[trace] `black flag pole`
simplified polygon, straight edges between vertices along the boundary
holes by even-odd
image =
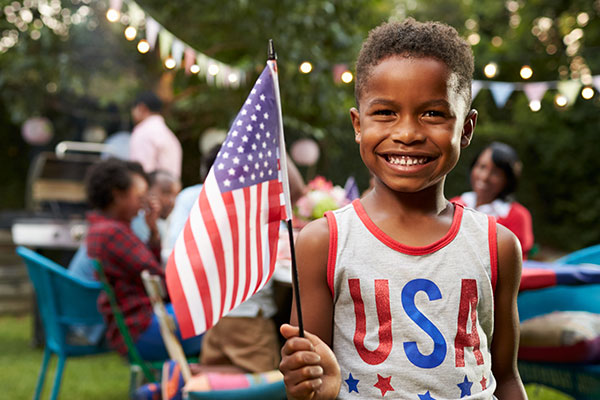
[[[299,330],[299,336],[304,338],[304,332],[300,298],[297,267],[294,242],[292,224],[292,216],[289,210],[291,210],[291,203],[289,208],[288,206],[287,225],[291,255],[292,269],[292,283]],[[287,159],[285,147],[282,139],[281,141],[280,154],[282,162],[280,167],[284,178],[284,192],[286,192],[286,202],[290,202],[289,189],[289,182],[287,176],[287,166],[286,161]],[[275,90],[278,102],[279,117],[280,123],[281,136],[283,139],[283,126],[281,110],[281,103],[279,97],[279,89],[278,80],[276,77],[275,82],[276,86]],[[268,47],[268,60],[275,61],[277,60],[277,55],[275,51],[273,40],[269,38]],[[277,77],[277,72],[274,76]]]

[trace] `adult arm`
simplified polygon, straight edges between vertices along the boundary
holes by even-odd
[[[340,389],[341,377],[338,363],[331,349],[332,337],[333,302],[327,282],[327,265],[329,245],[329,228],[326,220],[322,218],[307,225],[301,232],[296,243],[296,250],[303,321],[306,337],[301,339],[298,335],[298,329],[289,325],[282,325],[281,332],[287,340],[282,350],[282,358],[280,369],[284,375],[287,394],[289,399],[335,399]],[[291,323],[297,326],[298,319],[294,298],[292,308]]]
[[[140,163],[146,173],[154,171],[157,167],[156,163],[157,157],[157,149],[154,143],[153,144],[152,132],[142,131],[134,131],[132,134],[130,144],[130,159]],[[144,128],[148,130],[148,127]]]
[[[522,261],[520,244],[515,235],[505,227],[497,224],[498,258],[498,277],[495,291],[494,334],[491,348],[492,358],[492,370],[497,382],[495,394],[498,399],[518,400],[527,398],[526,394],[517,369],[517,354],[519,342],[519,322],[517,306],[517,297],[521,274]]]

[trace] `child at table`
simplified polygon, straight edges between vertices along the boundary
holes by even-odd
[[[444,196],[445,177],[457,163],[461,149],[470,144],[478,112],[470,110],[473,61],[471,50],[453,28],[437,22],[420,23],[409,18],[401,23],[386,23],[371,32],[357,59],[355,93],[358,107],[349,110],[362,160],[375,177],[374,187],[365,197],[304,227],[297,241],[299,280],[306,338],[300,338],[298,327],[283,325],[280,332],[287,338],[280,365],[289,399],[375,398],[446,399],[526,399],[526,395],[515,364],[519,333],[516,299],[521,269],[521,251],[516,236],[486,215],[447,201]],[[298,323],[293,306],[292,324]]]

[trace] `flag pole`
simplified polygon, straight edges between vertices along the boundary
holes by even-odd
[[[282,183],[285,201],[288,234],[290,247],[292,267],[292,280],[296,309],[300,337],[304,337],[304,332],[300,298],[297,268],[292,225],[292,215],[291,200],[287,167],[287,158],[283,132],[283,125],[281,105],[279,89],[277,68],[275,70],[273,76],[279,121],[280,143],[280,167],[282,175]],[[269,39],[268,46],[268,60],[276,65],[277,56],[272,39]]]

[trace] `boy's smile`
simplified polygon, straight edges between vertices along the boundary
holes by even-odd
[[[369,169],[390,189],[400,192],[416,192],[443,182],[445,176],[457,163],[461,147],[469,145],[476,117],[470,114],[467,118],[467,105],[464,96],[455,89],[456,84],[446,65],[442,62],[431,58],[405,57],[394,56],[383,60],[372,70],[364,91],[360,96],[360,111],[352,108],[351,115],[357,142],[360,146],[361,157]]]

